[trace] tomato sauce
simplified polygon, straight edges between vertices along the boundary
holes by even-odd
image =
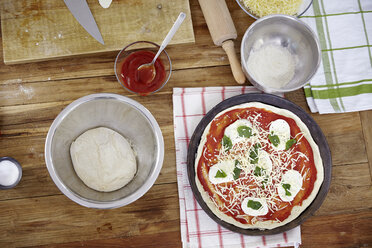
[[[164,65],[159,58],[155,61],[154,65],[156,74],[152,80],[152,71],[151,67],[146,67],[139,72],[138,68],[144,64],[151,63],[151,62],[155,56],[155,53],[148,51],[137,51],[130,54],[123,62],[121,70],[121,76],[123,80],[124,84],[128,89],[141,95],[146,95],[157,90],[162,86],[166,79],[166,73]]]
[[[218,187],[218,185],[211,185],[203,175],[203,170],[208,173],[210,167],[211,167],[218,162],[216,158],[221,147],[221,141],[224,135],[225,128],[240,118],[246,119],[253,114],[261,114],[261,118],[259,120],[260,126],[266,130],[269,130],[270,123],[278,119],[283,119],[289,124],[291,131],[291,137],[295,137],[301,130],[293,119],[273,113],[273,112],[251,107],[247,109],[236,109],[225,113],[212,121],[205,145],[203,148],[203,153],[206,156],[201,156],[197,168],[197,175],[204,189],[210,196],[212,199],[216,195],[210,187]],[[294,169],[300,172],[302,168],[309,169],[309,172],[304,179],[302,189],[296,196],[292,202],[278,202],[278,207],[284,209],[274,212],[270,211],[264,216],[259,216],[259,219],[264,220],[275,220],[284,221],[290,215],[291,211],[294,206],[301,206],[303,201],[311,194],[316,180],[317,174],[311,146],[304,136],[299,143],[295,146],[294,151],[298,151],[304,153],[309,160],[299,159],[297,164]],[[246,220],[234,217],[237,215],[246,215],[240,207],[237,209],[240,214],[233,214],[223,209],[219,209],[227,214],[235,219],[235,220],[244,224],[251,224],[252,215]],[[264,150],[268,151],[268,147],[263,147]],[[226,203],[228,202],[220,198],[221,201]],[[234,182],[230,182],[227,184],[234,184]],[[247,181],[247,186],[251,183]],[[252,187],[257,187],[256,185],[252,185]],[[228,195],[225,199],[229,199]],[[208,152],[204,153],[206,149]]]

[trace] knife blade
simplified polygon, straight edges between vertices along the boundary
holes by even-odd
[[[87,3],[86,0],[64,0],[65,3],[68,8],[72,14],[75,18],[86,31],[94,38],[104,46],[104,42],[98,27]]]

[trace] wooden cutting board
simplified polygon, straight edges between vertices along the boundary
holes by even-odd
[[[187,16],[184,22],[172,40],[170,44],[195,43],[190,11],[189,0],[114,0],[109,8],[105,9],[100,6],[97,0],[87,0],[88,4],[96,21],[106,45],[101,44],[88,34],[72,15],[62,0],[1,0],[1,26],[3,45],[4,64],[12,64],[39,61],[72,56],[120,50],[125,46],[134,41],[143,40],[151,41],[160,44],[181,11],[185,12]]]

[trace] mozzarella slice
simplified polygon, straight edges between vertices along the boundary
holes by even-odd
[[[278,146],[274,146],[272,143],[272,146],[277,150],[285,150],[286,146],[286,142],[290,139],[290,127],[288,123],[284,120],[282,119],[278,119],[272,122],[271,122],[269,130],[271,135],[277,135],[279,139],[279,143]]]
[[[279,196],[283,201],[288,202],[292,201],[301,189],[303,183],[303,179],[301,175],[298,171],[294,170],[290,170],[286,172],[285,172],[283,176],[282,175],[282,180],[280,184],[277,187]],[[290,185],[290,188],[288,189],[287,190],[290,194],[290,196],[286,194],[286,189],[283,186],[283,184],[288,185]],[[284,186],[287,187],[289,186]]]
[[[226,161],[221,161],[218,163],[212,166],[209,171],[209,179],[212,184],[218,184],[233,181],[234,179],[234,174],[235,162],[232,160],[228,160]],[[219,170],[221,174],[222,173],[226,173],[226,177],[216,177],[216,176]]]
[[[262,150],[259,153],[259,158],[257,166],[258,166],[265,170],[266,171],[266,175],[270,175],[270,174],[272,170],[272,162],[270,158],[268,153],[266,151]]]
[[[250,128],[252,129],[252,134],[253,136],[254,130],[253,131],[252,126],[251,122],[246,119],[239,119],[227,127],[224,134],[228,137],[229,137],[232,142],[232,144],[236,144],[236,143],[244,141],[247,138],[243,136],[243,137],[239,135],[238,130],[239,127],[242,126],[246,126]]]
[[[242,202],[241,207],[244,213],[251,216],[262,216],[267,214],[268,212],[268,208],[267,203],[265,198],[260,198],[246,197]],[[259,209],[254,209],[250,207],[248,207],[248,204],[250,200],[255,202],[259,202],[261,205]]]

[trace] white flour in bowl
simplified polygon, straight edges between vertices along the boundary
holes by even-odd
[[[251,51],[249,55],[247,63],[249,71],[253,77],[258,83],[263,84],[267,86],[272,88],[279,89],[283,87],[290,82],[294,75],[295,71],[295,59],[288,49],[280,46],[274,45],[268,45],[263,47],[256,51]]]

